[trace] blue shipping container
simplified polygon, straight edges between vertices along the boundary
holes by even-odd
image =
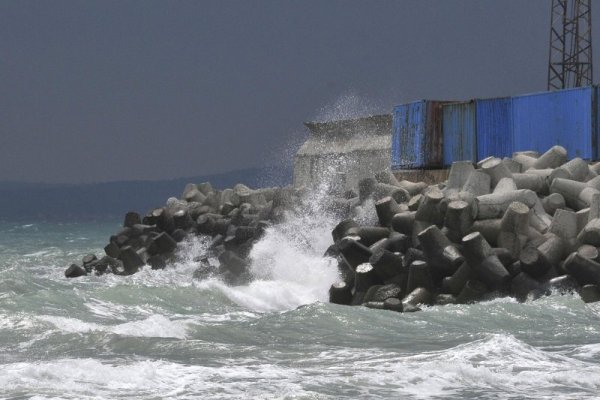
[[[600,84],[596,88],[594,101],[595,103],[595,133],[594,138],[595,140],[593,144],[594,146],[594,159],[596,160],[600,159]]]
[[[586,159],[593,159],[597,156],[594,150],[596,142],[594,128],[594,89],[590,87],[580,88],[513,97],[512,103],[513,137],[514,149],[519,150],[532,150],[544,152],[554,145],[560,145],[566,148],[569,158],[578,157]]]
[[[423,100],[397,106],[394,109],[392,135],[392,168],[397,169],[428,168],[441,167],[443,163],[441,121],[441,108],[442,102]]]
[[[476,110],[474,100],[469,102],[453,103],[443,105],[443,143],[444,165],[449,166],[455,161],[476,161],[477,139],[476,131],[477,127],[476,120]]]
[[[490,156],[502,157],[511,157],[515,149],[513,145],[513,133],[512,102],[512,98],[495,98],[491,99],[480,99],[476,100],[477,137],[477,162]]]

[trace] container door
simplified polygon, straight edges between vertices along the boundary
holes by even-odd
[[[476,114],[474,101],[464,103],[455,103],[443,105],[443,143],[444,165],[449,166],[455,161],[470,161],[474,162],[476,159]]]
[[[490,156],[502,157],[511,157],[514,151],[512,125],[512,98],[496,98],[494,99],[488,99],[476,100],[477,148],[477,162]]]
[[[423,165],[423,136],[425,120],[425,101],[420,101],[395,107],[393,121],[392,150],[392,167],[396,169],[403,169],[418,168]]]
[[[513,97],[513,137],[516,150],[533,150],[544,152],[554,145],[560,145],[566,148],[569,158],[578,157],[591,160],[594,156],[593,145],[595,132],[593,132],[593,89],[589,87]]]

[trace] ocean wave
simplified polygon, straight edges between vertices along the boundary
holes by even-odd
[[[258,353],[253,357],[230,359],[224,358],[206,365],[193,365],[162,360],[130,360],[62,359],[50,361],[11,363],[0,366],[0,386],[14,394],[23,390],[43,396],[62,396],[66,393],[66,398],[123,398],[127,397],[142,398],[150,396],[188,398],[319,398],[407,398],[412,399],[441,398],[541,398],[563,399],[580,398],[595,398],[600,386],[600,365],[531,346],[509,335],[491,335],[485,338],[440,351],[411,354],[384,352],[377,348],[349,349],[334,348],[326,351],[312,351],[308,348],[304,354],[290,353],[285,361]]]
[[[63,332],[70,333],[85,333],[97,331],[112,333],[123,336],[140,337],[148,337],[169,338],[186,339],[188,321],[180,320],[172,320],[162,315],[152,315],[145,319],[132,321],[115,325],[104,325],[96,323],[87,322],[74,318],[44,315],[36,317],[38,320],[52,324],[57,329]]]

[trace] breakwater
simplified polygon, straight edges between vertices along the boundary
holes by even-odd
[[[331,284],[330,302],[399,311],[417,311],[423,305],[475,302],[500,296],[510,296],[523,300],[557,292],[577,292],[586,303],[600,300],[600,266],[600,186],[599,167],[578,158],[568,160],[565,148],[555,146],[543,154],[521,152],[504,159],[490,157],[474,165],[469,162],[453,162],[447,181],[436,185],[397,180],[390,171],[380,171],[360,181],[356,190],[339,192],[334,181],[323,187],[319,201],[322,207],[341,221],[332,232],[333,243],[323,256],[336,261],[343,279]],[[196,279],[217,275],[228,284],[240,285],[253,279],[247,258],[253,246],[269,226],[281,223],[290,213],[302,213],[302,206],[314,193],[305,189],[283,188],[252,189],[240,184],[220,192],[205,183],[187,185],[180,199],[170,198],[164,207],[154,209],[144,216],[131,212],[126,215],[123,229],[111,237],[103,258],[87,255],[80,265],[74,264],[64,272],[67,277],[108,273],[131,275],[147,264],[154,269],[166,268],[178,243],[191,234],[211,236],[208,251],[197,259]]]

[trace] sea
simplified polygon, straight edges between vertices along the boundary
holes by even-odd
[[[522,304],[508,297],[471,305],[434,306],[412,314],[328,304],[328,288],[340,277],[334,261],[321,256],[330,244],[335,219],[315,209],[289,217],[285,222],[272,226],[254,246],[250,255],[253,280],[241,286],[229,286],[216,275],[195,280],[196,260],[206,252],[209,241],[204,237],[193,237],[180,244],[174,261],[164,270],[145,269],[129,277],[106,275],[65,279],[64,269],[90,252],[101,255],[110,235],[119,229],[122,221],[113,219],[74,222],[0,221],[0,399],[559,399],[600,399],[600,304],[584,304],[577,295],[552,295]]]

